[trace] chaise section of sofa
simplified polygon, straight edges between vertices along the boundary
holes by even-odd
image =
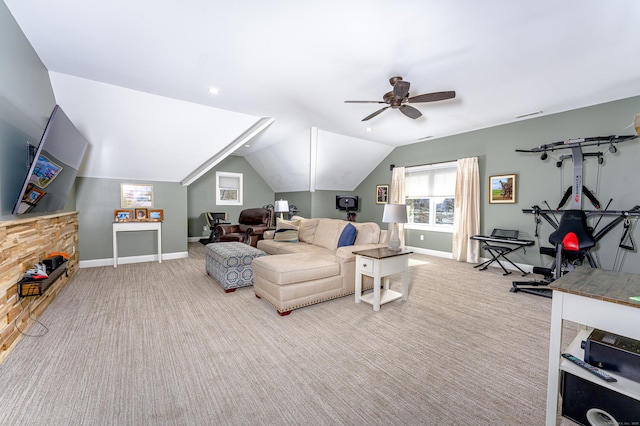
[[[258,241],[258,248],[269,255],[255,260],[252,264],[254,272],[254,290],[257,297],[262,298],[272,304],[281,315],[285,315],[294,309],[328,300],[353,294],[355,290],[355,251],[387,246],[387,232],[381,230],[378,224],[372,222],[358,223],[335,219],[322,218],[306,219],[301,218],[293,222],[297,228],[297,239],[282,241],[274,240],[275,231],[266,231],[263,240]],[[356,235],[352,245],[337,247],[344,230],[350,224],[355,227]],[[363,288],[367,289],[372,287],[373,281],[366,276]]]

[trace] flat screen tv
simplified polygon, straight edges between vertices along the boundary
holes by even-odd
[[[88,143],[60,107],[56,104],[48,121],[38,146],[35,150],[30,166],[13,210],[13,214],[54,212],[64,208],[72,188],[86,150]]]
[[[342,210],[353,211],[358,210],[358,196],[350,195],[336,195],[336,209]]]

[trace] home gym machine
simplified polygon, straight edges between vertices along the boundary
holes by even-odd
[[[555,211],[545,202],[547,209],[543,209],[536,204],[529,209],[522,209],[523,213],[535,215],[535,236],[539,237],[538,230],[542,218],[555,229],[549,236],[549,243],[554,247],[540,247],[540,253],[552,257],[553,261],[550,267],[534,267],[533,272],[543,276],[543,280],[523,281],[513,281],[510,291],[515,292],[519,291],[551,298],[551,291],[547,286],[553,281],[587,261],[591,267],[598,267],[591,250],[597,243],[602,238],[619,224],[624,222],[624,232],[618,248],[629,250],[635,249],[632,237],[630,218],[640,216],[640,205],[627,210],[608,210],[611,199],[603,211],[597,198],[583,183],[583,160],[588,157],[597,157],[598,165],[602,165],[604,153],[600,151],[584,153],[582,148],[607,145],[610,153],[617,152],[616,144],[637,139],[638,135],[607,136],[573,139],[544,145],[527,150],[516,150],[516,152],[539,153],[542,160],[548,159],[548,152],[569,149],[570,154],[560,156],[556,164],[560,169],[566,159],[573,160],[573,175],[572,184],[565,192]],[[583,193],[596,210],[582,210]],[[599,230],[596,229],[604,216],[610,216],[614,218]],[[587,225],[587,219],[592,216],[600,216],[594,226]],[[561,210],[569,199],[571,200],[569,209]],[[561,214],[559,221],[554,215]]]

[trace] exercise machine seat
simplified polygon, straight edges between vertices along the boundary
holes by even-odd
[[[587,225],[587,221],[585,212],[581,210],[567,210],[562,215],[557,229],[549,235],[549,242],[555,246],[561,243],[564,251],[583,252],[595,246],[596,242],[592,234],[591,228]]]

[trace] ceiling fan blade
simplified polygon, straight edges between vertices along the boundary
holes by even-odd
[[[363,119],[362,120],[362,121],[366,121],[380,114],[381,113],[385,110],[389,108],[389,106],[385,107],[384,107],[371,114]]]
[[[348,103],[377,103],[379,104],[384,103],[386,102],[380,101],[360,101],[348,100],[343,102]]]
[[[406,97],[409,93],[410,83],[406,81],[402,80],[397,80],[394,85],[393,92],[394,98],[398,99],[402,99]]]
[[[436,92],[427,94],[419,95],[408,98],[407,102],[412,103],[430,102],[444,100],[453,98],[457,95],[455,91],[445,91],[441,92]]]
[[[405,115],[413,119],[416,119],[422,116],[422,114],[420,111],[413,107],[408,105],[404,105],[399,108],[399,110]]]

